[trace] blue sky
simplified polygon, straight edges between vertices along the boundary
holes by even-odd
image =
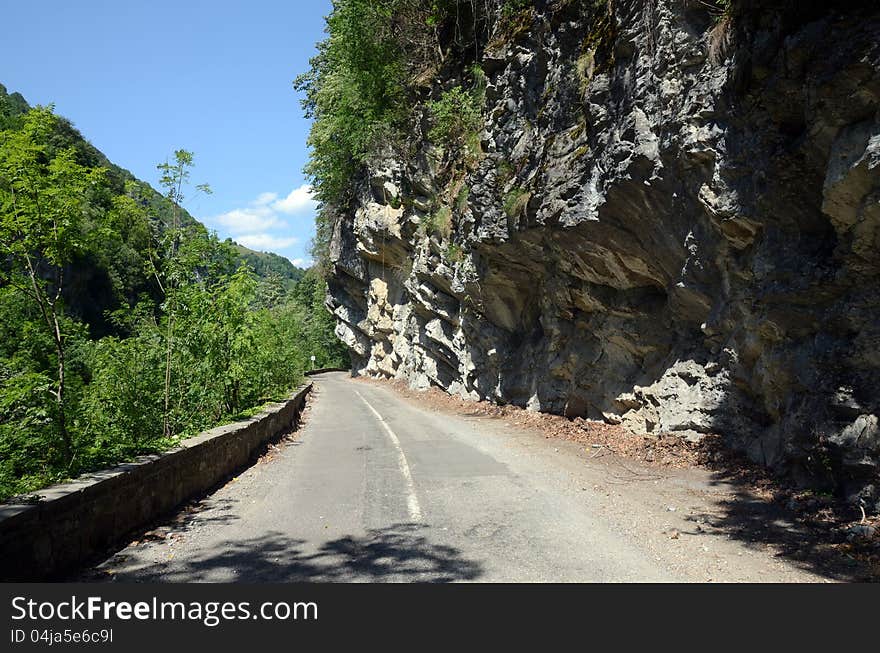
[[[180,147],[195,152],[194,184],[209,182],[215,193],[210,196],[196,196],[185,202],[186,209],[223,237],[229,236],[254,249],[278,252],[301,265],[307,264],[315,208],[301,170],[307,158],[306,139],[309,128],[291,81],[307,68],[316,42],[323,38],[323,17],[330,12],[330,0],[172,1],[45,0],[41,2],[4,2],[2,37],[0,41],[0,80],[10,92],[20,91],[31,104],[55,104],[56,112],[70,119],[83,135],[117,164],[157,187],[157,165]]]

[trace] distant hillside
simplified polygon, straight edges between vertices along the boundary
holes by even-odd
[[[111,189],[115,194],[122,194],[126,192],[125,186],[127,182],[136,183],[147,196],[151,212],[166,224],[170,223],[172,210],[171,202],[148,184],[136,178],[132,173],[110,161],[101,151],[96,148],[64,117],[59,117],[58,128],[53,144],[55,148],[76,147],[78,154],[78,163],[90,167],[104,167],[107,171]],[[9,94],[5,86],[0,83],[0,130],[16,127],[22,115],[32,108],[20,93]],[[203,225],[193,218],[185,209],[181,209],[180,215],[182,226],[196,225],[204,229]]]
[[[173,205],[171,201],[127,170],[113,163],[95,147],[66,119],[59,116],[55,133],[50,136],[48,146],[53,151],[73,147],[76,151],[78,164],[106,169],[109,194],[103,201],[103,205],[94,207],[97,212],[110,210],[114,197],[123,196],[135,197],[149,217],[149,233],[120,224],[115,233],[96,235],[106,242],[99,260],[93,255],[71,266],[68,302],[73,313],[91,326],[94,335],[99,336],[113,331],[107,315],[119,307],[120,301],[133,306],[142,295],[158,298],[155,285],[146,273],[145,252],[151,234],[161,233],[172,224]],[[261,279],[277,275],[289,290],[302,276],[305,271],[297,268],[285,258],[272,253],[256,252],[230,241],[239,261],[247,262]],[[0,83],[0,131],[20,129],[24,115],[32,108],[21,94],[10,92]],[[207,234],[207,228],[181,207],[179,213],[180,227]]]
[[[172,210],[171,202],[148,184],[138,179],[129,171],[113,163],[99,150],[90,143],[66,118],[60,117],[56,146],[61,147],[75,146],[80,154],[79,163],[91,167],[102,167],[107,169],[111,187],[115,194],[124,194],[126,182],[136,183],[147,195],[151,211],[166,224],[170,223]],[[235,243],[233,244],[243,260],[250,264],[258,276],[266,277],[273,273],[295,282],[301,278],[305,271],[296,267],[286,258],[270,252],[258,252]],[[0,130],[15,127],[19,117],[31,108],[25,98],[19,92],[9,93],[4,85],[0,82]],[[204,225],[193,217],[181,206],[180,215],[182,225],[205,229]]]
[[[222,240],[177,206],[195,192],[188,175],[197,170],[193,153],[177,148],[170,162],[159,165],[166,197],[108,160],[50,107],[30,107],[21,95],[0,93],[0,501],[80,474],[176,446],[180,439],[251,413],[267,401],[288,397],[310,367],[341,366],[344,352],[334,336],[332,318],[324,305],[326,286],[314,270],[305,274],[280,256],[237,247],[231,240]]]
[[[291,285],[301,280],[307,270],[297,267],[286,258],[275,253],[255,251],[238,244],[234,245],[241,258],[252,267],[257,275],[266,278],[276,275]]]

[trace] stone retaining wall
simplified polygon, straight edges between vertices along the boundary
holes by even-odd
[[[346,367],[330,367],[326,368],[322,368],[311,370],[305,373],[306,376],[311,376],[329,372],[351,372],[350,368]]]
[[[18,504],[12,503],[0,504],[0,581],[31,581],[56,578],[119,542],[130,532],[151,522],[189,499],[206,492],[246,465],[261,447],[296,424],[312,385],[308,382],[285,402],[272,405],[262,412],[247,420],[214,428],[182,442],[179,448],[160,454],[140,457],[132,462],[40,490],[38,502]]]

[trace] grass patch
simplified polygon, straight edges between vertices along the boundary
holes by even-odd
[[[454,263],[461,263],[464,259],[464,252],[462,248],[454,243],[449,243],[446,249],[446,259]]]
[[[447,206],[441,206],[423,219],[422,224],[426,236],[437,235],[444,239],[449,237],[452,231],[452,210]]]
[[[496,172],[496,176],[499,186],[503,186],[513,178],[515,173],[514,166],[507,159],[503,159],[498,164]]]
[[[575,150],[573,154],[573,158],[577,160],[587,155],[590,151],[590,147],[588,145],[584,145],[579,147]]]
[[[575,68],[579,83],[579,88],[581,95],[585,95],[595,72],[595,48],[590,48],[581,54],[576,61]]]
[[[513,218],[525,215],[526,208],[531,197],[531,192],[521,188],[517,187],[508,192],[504,198],[503,207],[504,212],[509,218]]]
[[[470,190],[466,184],[460,188],[455,201],[455,209],[459,214],[463,213],[467,210],[469,194]]]

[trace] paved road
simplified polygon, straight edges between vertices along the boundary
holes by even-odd
[[[257,464],[204,501],[203,508],[160,530],[162,537],[135,542],[89,573],[121,580],[180,581],[618,581],[733,580],[810,580],[810,576],[760,552],[740,550],[720,536],[707,560],[696,560],[693,551],[709,551],[704,540],[674,554],[667,549],[680,545],[661,533],[664,506],[650,504],[660,490],[639,484],[636,497],[624,497],[616,488],[596,482],[599,477],[566,449],[533,434],[514,432],[496,420],[471,418],[427,410],[381,385],[352,380],[344,372],[318,376],[305,426],[269,460]],[[656,500],[662,503],[690,492],[679,482],[663,481],[667,495]]]

